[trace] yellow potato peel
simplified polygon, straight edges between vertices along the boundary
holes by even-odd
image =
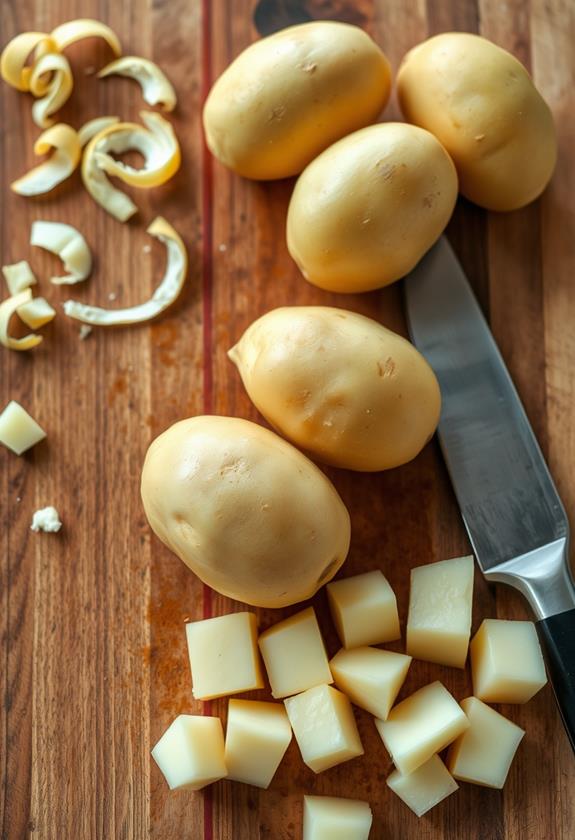
[[[158,239],[167,247],[167,262],[164,276],[151,298],[141,304],[123,309],[111,310],[95,306],[86,305],[70,299],[64,303],[64,311],[70,317],[87,324],[98,326],[118,326],[139,323],[155,318],[175,301],[182,290],[186,277],[188,262],[186,248],[181,238],[171,225],[162,217],[157,217],[147,229],[148,233]]]
[[[18,194],[25,196],[39,195],[48,192],[71,175],[78,165],[81,155],[81,147],[78,133],[67,124],[61,123],[51,127],[41,134],[34,144],[34,154],[41,155],[52,153],[49,159],[34,168],[11,184],[11,189]]]
[[[0,344],[12,350],[24,351],[29,350],[40,344],[42,340],[42,336],[32,333],[21,338],[15,338],[9,335],[9,326],[12,316],[20,306],[24,305],[32,299],[32,290],[28,288],[0,303]]]
[[[44,249],[59,256],[69,274],[49,278],[53,285],[72,285],[87,278],[92,268],[92,256],[88,245],[82,234],[74,227],[66,223],[42,221],[36,221],[32,224],[30,244]]]
[[[167,111],[171,111],[175,108],[177,100],[175,91],[170,81],[159,67],[153,61],[137,56],[124,56],[110,63],[98,73],[98,78],[105,78],[111,75],[119,75],[133,79],[139,83],[142,90],[144,100],[151,106],[160,105]]]
[[[82,165],[82,177],[87,190],[102,207],[121,221],[125,221],[137,212],[137,205],[125,194],[111,185],[107,175],[117,176],[124,182],[133,186],[148,188],[161,185],[174,175],[180,166],[181,158],[180,148],[171,124],[158,114],[150,112],[140,112],[144,126],[135,123],[121,122],[110,126],[92,138],[85,150]],[[140,169],[136,169],[113,158],[111,154],[119,154],[131,150],[137,150],[145,157],[145,165]]]
[[[18,35],[9,42],[2,52],[0,59],[0,75],[10,86],[20,91],[27,92],[30,88],[30,79],[32,71],[32,66],[28,66],[27,61],[31,55],[34,61],[47,52],[57,52],[57,46],[47,33],[39,32],[25,32]],[[42,95],[46,92],[48,85],[44,80],[44,90],[38,95]]]
[[[70,96],[73,88],[73,79],[70,65],[65,56],[54,52],[49,52],[42,56],[34,63],[30,78],[30,90],[34,96],[41,98],[33,104],[32,113],[34,122],[42,128],[47,128],[52,125],[53,121],[50,117],[62,107]],[[51,74],[50,82],[46,85],[45,74]]]
[[[116,56],[120,56],[122,52],[121,44],[115,32],[108,26],[99,21],[92,19],[76,19],[64,23],[55,28],[50,34],[58,49],[62,50],[79,40],[94,37],[102,38],[110,47]]]
[[[117,116],[109,116],[105,116],[97,117],[87,122],[78,130],[78,134],[80,145],[83,148],[95,136],[110,126],[120,122],[120,118]]]

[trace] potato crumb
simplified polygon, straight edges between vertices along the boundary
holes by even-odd
[[[49,533],[54,533],[59,531],[62,526],[58,512],[52,505],[42,509],[40,509],[34,512],[31,526],[31,530],[37,532],[41,531]]]

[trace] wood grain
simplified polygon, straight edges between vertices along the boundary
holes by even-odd
[[[29,259],[47,296],[58,304],[69,294],[45,282],[57,260],[27,244],[31,221],[41,218],[73,222],[85,233],[97,259],[94,274],[77,297],[103,304],[111,292],[122,305],[146,297],[162,270],[163,254],[156,242],[147,254],[145,226],[162,212],[184,236],[190,255],[190,280],[180,302],[154,325],[94,334],[80,342],[77,327],[62,316],[44,330],[45,342],[32,355],[0,352],[0,405],[17,398],[47,429],[49,439],[21,458],[0,451],[0,591],[1,597],[0,832],[7,840],[73,838],[232,840],[297,840],[304,791],[369,798],[374,811],[373,839],[558,840],[575,837],[575,765],[548,687],[525,707],[501,708],[527,731],[503,793],[462,784],[460,792],[418,821],[384,785],[390,764],[367,713],[356,715],[367,756],[316,776],[303,765],[293,743],[268,792],[224,781],[201,793],[170,794],[148,751],[177,713],[203,711],[192,699],[183,621],[242,608],[202,586],[148,531],[139,500],[139,471],[149,440],[177,419],[204,411],[259,419],[225,353],[253,319],[278,304],[336,304],[373,316],[405,333],[399,284],[380,293],[344,298],[317,291],[302,280],[286,252],[283,230],[292,183],[251,184],[228,173],[206,153],[201,132],[201,102],[212,81],[240,50],[257,38],[254,16],[262,32],[308,17],[345,19],[365,27],[384,48],[396,69],[406,49],[434,32],[452,29],[478,31],[515,53],[530,69],[556,115],[560,153],[556,177],[540,202],[509,215],[488,214],[461,200],[447,231],[488,315],[573,521],[575,512],[575,427],[571,420],[575,398],[575,297],[571,290],[575,267],[575,55],[575,8],[570,0],[464,0],[336,0],[292,1],[198,0],[110,3],[99,0],[5,0],[0,6],[0,42],[25,29],[46,29],[75,16],[92,16],[108,22],[120,35],[126,51],[157,60],[173,80],[180,98],[173,120],[183,148],[183,170],[171,184],[135,198],[141,210],[134,223],[119,225],[90,201],[77,174],[50,199],[26,200],[11,194],[8,183],[33,164],[32,143],[39,132],[30,121],[30,99],[2,85],[0,92],[1,263]],[[354,533],[346,574],[381,566],[396,590],[403,619],[406,613],[409,567],[464,552],[468,547],[438,447],[433,442],[414,462],[396,471],[366,476],[328,470],[351,512]],[[142,105],[137,87],[125,79],[100,82],[84,71],[108,60],[107,47],[94,41],[70,48],[77,89],[61,117],[74,125],[103,112],[135,118]],[[525,606],[512,591],[489,589],[477,575],[474,627],[486,616],[525,617]],[[402,694],[439,677],[460,698],[470,693],[469,674],[417,662]],[[35,535],[28,530],[33,510],[54,503],[65,521],[60,535]],[[330,654],[338,648],[322,592],[314,600]],[[259,610],[262,628],[292,611]],[[202,709],[225,717],[226,701],[215,701]],[[394,100],[384,118],[400,117]]]

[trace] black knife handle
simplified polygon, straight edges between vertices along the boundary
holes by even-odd
[[[536,624],[548,671],[564,725],[575,753],[575,608],[540,620]]]

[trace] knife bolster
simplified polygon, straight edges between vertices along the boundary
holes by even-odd
[[[568,537],[563,537],[525,554],[505,562],[485,571],[485,576],[488,581],[508,584],[520,591],[528,601],[537,619],[543,619],[575,608],[575,588],[569,567],[568,554]]]

